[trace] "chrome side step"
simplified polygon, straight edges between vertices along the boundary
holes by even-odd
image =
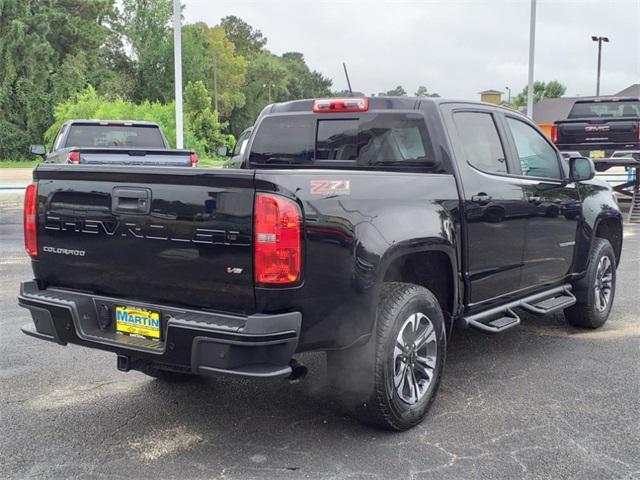
[[[520,322],[520,317],[512,310],[519,307],[538,315],[544,315],[554,311],[566,308],[574,304],[577,301],[571,292],[572,287],[569,283],[568,284],[558,287],[498,306],[476,314],[461,318],[463,326],[475,328],[488,333],[500,333],[510,328],[517,326]]]

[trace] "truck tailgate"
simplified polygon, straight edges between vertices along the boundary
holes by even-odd
[[[119,164],[147,166],[145,165],[170,166],[191,166],[191,152],[188,150],[166,149],[161,149],[119,148],[115,147],[105,148],[86,148],[73,149],[79,152],[79,162],[83,164],[119,165]]]
[[[100,294],[169,304],[218,309],[233,312],[252,313],[254,306],[252,254],[252,220],[254,197],[254,171],[207,170],[186,168],[44,165],[36,169],[34,176],[38,183],[38,255],[33,264],[37,279],[47,285],[92,291]]]
[[[585,119],[565,120],[557,123],[558,127],[558,144],[605,144],[609,143],[618,144],[622,144],[638,142],[638,121],[630,119]]]

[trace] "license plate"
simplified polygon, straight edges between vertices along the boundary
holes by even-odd
[[[597,150],[593,151],[590,151],[590,158],[594,159],[598,159],[605,158],[605,151],[601,150]]]
[[[160,312],[149,310],[144,308],[123,306],[116,306],[115,312],[116,318],[116,332],[125,333],[131,335],[138,335],[155,339],[160,339]]]

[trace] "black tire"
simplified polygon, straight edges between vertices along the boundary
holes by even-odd
[[[576,304],[566,309],[564,313],[568,322],[575,327],[595,329],[601,327],[608,319],[614,299],[616,280],[616,259],[614,251],[609,241],[602,238],[595,238],[590,252],[588,266],[586,274],[583,278],[574,283],[573,290],[577,300]],[[604,284],[600,278],[598,285],[600,290],[595,289],[599,276],[599,268],[602,268],[603,263],[610,265],[610,283],[609,294],[606,298],[606,305],[602,308],[602,298],[597,291],[605,291]]]
[[[377,311],[376,330],[370,341],[364,346],[341,352],[328,354],[329,377],[334,386],[338,388],[351,413],[365,423],[384,428],[401,431],[414,427],[423,420],[435,398],[441,378],[446,354],[446,337],[443,314],[437,299],[429,290],[415,284],[395,283],[384,283]],[[423,339],[424,343],[418,350],[414,348],[416,337]],[[401,343],[407,346],[405,350],[395,348]]]
[[[146,375],[159,380],[170,383],[180,383],[190,381],[198,377],[199,376],[191,373],[162,369],[151,363],[144,362],[135,366],[134,370],[138,371]]]

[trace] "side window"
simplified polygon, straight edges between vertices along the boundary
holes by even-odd
[[[237,140],[232,153],[232,156],[236,156],[241,154],[244,153],[244,152],[249,135],[250,137],[250,132],[246,132],[242,134],[241,134]]]
[[[548,143],[537,130],[522,121],[507,117],[507,124],[514,140],[522,170],[523,175],[527,176],[536,177],[557,179],[561,178],[558,158],[556,152]]]
[[[490,113],[474,112],[458,112],[454,114],[454,121],[460,138],[467,162],[478,169],[490,173],[507,173],[508,171],[504,150],[493,118]]]
[[[55,151],[60,149],[61,147],[62,140],[64,137],[67,127],[66,125],[61,128],[54,142],[54,144],[52,150]]]

